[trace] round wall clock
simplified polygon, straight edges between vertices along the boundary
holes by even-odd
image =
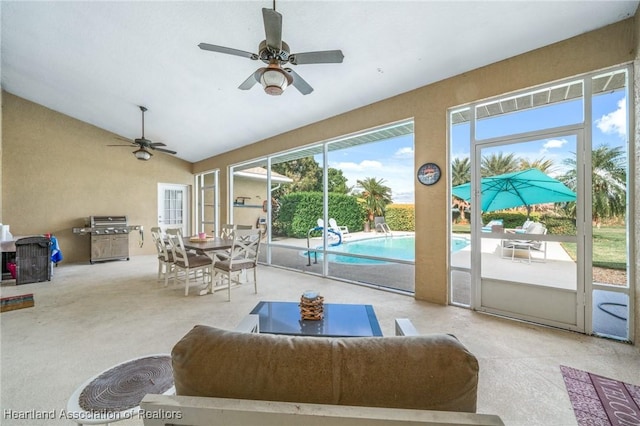
[[[441,172],[439,166],[434,163],[425,163],[419,168],[417,173],[417,177],[420,182],[425,185],[432,185],[438,182],[439,178],[440,180]]]

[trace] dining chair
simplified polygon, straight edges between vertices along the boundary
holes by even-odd
[[[220,232],[220,238],[225,239],[232,239],[234,230],[236,229],[236,224],[222,224]],[[230,251],[228,248],[223,250],[216,250],[211,252],[211,256],[213,257],[214,261],[228,259]]]
[[[195,282],[198,277],[198,272],[202,272],[203,284],[207,279],[211,280],[213,275],[213,261],[211,257],[203,254],[191,254],[187,252],[184,245],[184,241],[181,233],[168,235],[174,260],[173,267],[174,274],[173,275],[174,281],[177,283],[184,280],[185,286],[185,296],[188,296],[190,283],[192,275]],[[182,271],[183,280],[180,279],[180,271]]]
[[[233,239],[233,232],[237,229],[245,230],[248,229],[252,229],[252,225],[223,224],[221,227],[220,238],[225,239]],[[216,250],[211,253],[216,256],[216,260],[223,260],[228,258],[230,254],[230,249],[223,250]]]
[[[220,237],[221,238],[226,239],[230,239],[232,236],[232,234],[235,229],[236,225],[232,224],[224,224],[221,226]]]
[[[224,280],[226,277],[228,293],[228,299],[230,302],[232,282],[240,286],[242,283],[239,278],[239,274],[253,269],[254,292],[257,293],[257,273],[256,273],[261,237],[261,231],[257,229],[236,229],[233,233],[232,244],[228,258],[215,261],[213,267],[215,276],[219,274],[223,277],[221,287],[225,284]]]
[[[164,275],[164,283],[165,287],[168,286],[168,281],[173,271],[173,265],[174,261],[173,254],[168,244],[167,238],[159,227],[151,227],[151,233],[158,255],[158,280],[159,282]]]

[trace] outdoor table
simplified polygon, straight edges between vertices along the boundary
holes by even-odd
[[[259,333],[337,337],[355,337],[382,336],[380,326],[372,306],[359,304],[335,304],[327,303],[323,304],[324,310],[324,318],[320,320],[302,320],[298,302],[260,301],[250,313],[259,315]]]
[[[175,393],[171,356],[167,354],[156,354],[133,359],[116,365],[86,381],[77,388],[68,400],[65,416],[80,425],[106,424],[117,421],[134,418],[139,413],[141,400],[147,393],[171,395]]]

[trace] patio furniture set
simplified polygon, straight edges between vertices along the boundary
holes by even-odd
[[[395,319],[396,337],[383,337],[373,307],[369,305],[325,304],[325,314],[321,320],[301,320],[298,302],[261,301],[232,331],[197,325],[176,344],[171,353],[137,358],[118,365],[84,382],[72,395],[67,406],[68,415],[80,424],[102,424],[139,416],[146,426],[166,425],[198,425],[365,424],[404,425],[413,424],[504,425],[498,416],[477,413],[478,360],[454,336],[445,334],[418,335],[410,320],[405,318]],[[85,397],[95,391],[107,396],[92,400]],[[121,374],[124,368],[132,377]]]
[[[158,253],[158,281],[164,277],[165,288],[171,278],[175,283],[184,282],[185,288],[185,296],[188,296],[191,281],[201,277],[204,285],[200,287],[199,294],[204,295],[225,289],[228,291],[228,300],[230,300],[232,286],[241,284],[240,276],[246,278],[246,271],[253,270],[253,277],[254,289],[257,294],[257,263],[262,235],[260,230],[243,228],[231,224],[220,237],[213,237],[202,235],[184,238],[178,229],[167,229],[166,233],[162,233],[160,228],[152,228],[151,233]]]

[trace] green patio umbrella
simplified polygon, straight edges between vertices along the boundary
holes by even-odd
[[[576,200],[576,194],[561,182],[545,174],[536,168],[488,177],[481,178],[481,211],[487,212],[522,206],[526,206],[529,214],[531,205],[544,203],[567,202]],[[452,188],[453,195],[466,201],[471,201],[471,187],[469,182]]]

